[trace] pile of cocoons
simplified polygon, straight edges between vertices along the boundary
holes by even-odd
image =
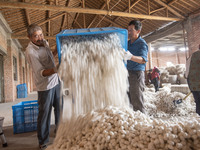
[[[173,100],[183,99],[186,95],[178,92],[171,93],[169,86],[163,87],[158,93],[146,87],[144,93],[144,101],[146,113],[142,113],[139,111],[134,111],[129,103],[127,94],[128,86],[128,73],[125,65],[123,61],[123,50],[120,44],[120,40],[117,34],[106,34],[104,35],[76,36],[63,38],[62,45],[62,59],[59,72],[63,85],[63,89],[69,89],[70,96],[64,96],[64,103],[68,105],[68,109],[64,108],[64,112],[63,117],[58,128],[56,136],[52,145],[48,146],[47,150],[200,150],[200,118],[195,112],[195,104],[193,98],[189,97],[179,105],[174,105]]]
[[[68,127],[68,123],[64,123],[60,125],[56,138],[53,145],[52,145],[47,149],[64,150],[107,150],[196,150],[200,149],[200,119],[197,114],[193,114],[190,118],[186,117],[173,117],[166,119],[152,118],[138,111],[136,112],[126,107],[125,108],[109,106],[102,109],[93,111],[83,116],[78,117],[71,127],[71,131],[65,129],[67,125]],[[81,123],[81,128],[76,128],[80,126]]]

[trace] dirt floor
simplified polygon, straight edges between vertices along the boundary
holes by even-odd
[[[27,95],[29,96],[25,98],[16,99],[14,102],[3,103],[0,103],[0,117],[4,117],[3,126],[2,130],[3,130],[4,135],[8,145],[8,147],[2,147],[2,142],[0,137],[0,150],[39,150],[37,135],[36,131],[23,133],[15,134],[13,132],[13,115],[12,106],[20,102],[24,101],[28,101],[37,100],[37,92],[33,92]],[[55,119],[54,118],[53,110],[52,108],[51,122],[50,141],[50,143],[52,143],[55,136],[54,132],[53,132],[55,127],[54,124]]]
[[[36,131],[30,132],[25,133],[13,134],[13,126],[8,126],[3,128],[3,132],[7,142],[8,146],[6,147],[4,147],[0,146],[0,149],[5,150],[39,150],[38,144],[37,135]],[[52,124],[50,134],[50,143],[52,143],[55,136],[54,132],[54,127]],[[1,141],[0,143],[2,144]]]

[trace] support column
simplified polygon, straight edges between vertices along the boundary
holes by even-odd
[[[156,57],[157,67],[159,67],[159,62],[158,55],[158,51],[155,51],[156,55]]]
[[[152,50],[151,43],[148,43],[149,52],[148,53],[148,64],[150,70],[152,67]]]
[[[200,10],[198,10],[198,11],[190,15],[187,20],[186,23],[185,27],[186,27],[187,34],[187,38],[189,50],[189,55],[191,55],[191,54],[199,49],[200,39],[199,37],[200,33]]]
[[[13,70],[13,61],[12,54],[11,41],[9,38],[7,41],[7,55],[5,56],[4,65],[4,86],[5,90],[4,88],[5,94],[5,102],[10,102],[14,101],[14,95],[13,91],[14,91],[13,87],[14,83]]]

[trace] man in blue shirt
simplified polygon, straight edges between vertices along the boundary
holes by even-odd
[[[129,38],[128,45],[128,50],[125,55],[125,59],[127,59],[127,67],[129,75],[129,79],[128,77],[129,83],[129,95],[130,103],[132,104],[134,111],[137,111],[138,110],[144,113],[145,113],[144,105],[144,101],[143,94],[145,82],[144,83],[145,77],[144,73],[147,60],[148,51],[148,47],[147,44],[144,39],[141,38],[140,34],[142,27],[141,21],[133,20],[129,23],[128,28],[128,34]]]

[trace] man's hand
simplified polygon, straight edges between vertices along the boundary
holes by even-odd
[[[57,67],[54,67],[53,69],[54,73],[57,73]]]
[[[133,56],[129,51],[125,51],[124,53],[124,57],[123,57],[125,61],[130,60],[131,60],[132,56]]]
[[[56,46],[54,51],[52,52],[54,57],[58,54],[57,50],[57,46]]]

